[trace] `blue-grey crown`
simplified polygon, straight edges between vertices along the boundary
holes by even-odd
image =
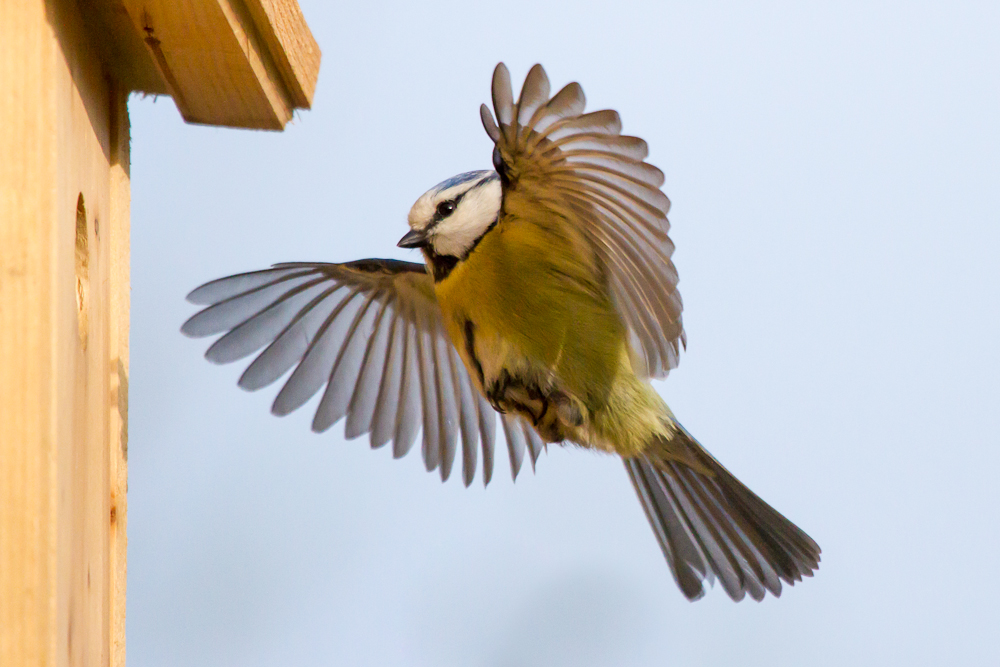
[[[479,180],[484,183],[497,179],[499,176],[494,170],[478,170],[459,174],[448,179],[440,183],[434,187],[435,191],[440,192],[464,183]]]

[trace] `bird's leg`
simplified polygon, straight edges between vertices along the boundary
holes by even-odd
[[[491,381],[485,391],[487,400],[496,411],[502,414],[506,412],[505,400],[508,387],[511,381],[511,377],[506,369],[502,369],[497,377]]]
[[[523,415],[533,424],[537,424],[547,409],[547,402],[536,384],[527,382],[524,378],[512,376],[507,370],[503,369],[495,382],[491,385],[488,396],[491,402],[501,406],[505,411],[511,410]]]
[[[502,369],[495,379],[489,384],[486,394],[491,405],[500,413],[515,412],[528,420],[543,439],[548,442],[558,442],[567,438],[571,432],[584,425],[587,412],[582,402],[559,389],[552,387],[541,388],[537,382],[513,375],[506,369]]]

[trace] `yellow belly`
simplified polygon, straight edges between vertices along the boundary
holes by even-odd
[[[436,293],[448,331],[475,382],[488,397],[491,385],[504,374],[541,388],[543,392],[561,392],[580,404],[586,423],[566,429],[562,436],[581,444],[629,455],[639,452],[652,430],[659,430],[662,401],[631,369],[626,330],[605,287],[592,278],[600,274],[560,247],[567,242],[556,233],[522,221],[515,225],[508,222],[488,233],[465,261],[459,263],[447,278],[436,284]]]
[[[450,276],[436,285],[437,296],[453,339],[458,347],[462,347],[462,327],[467,319],[475,325],[477,336],[494,347],[508,348],[514,363],[537,367],[557,376],[575,392],[586,393],[610,382],[615,372],[619,348],[625,343],[624,328],[605,288],[594,282],[584,266],[565,261],[565,254],[558,251],[559,238],[534,225],[521,221],[502,225],[487,234],[464,262],[455,267]]]

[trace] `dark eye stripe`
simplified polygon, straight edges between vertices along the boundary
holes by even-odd
[[[451,215],[457,208],[460,202],[471,189],[470,190],[459,194],[453,198],[439,203],[436,208],[435,213],[427,227],[426,230],[430,230],[443,220],[445,218]],[[451,211],[446,214],[442,214],[441,207],[446,204],[451,204],[453,207]]]

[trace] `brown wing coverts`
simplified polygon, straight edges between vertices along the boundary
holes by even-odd
[[[402,457],[412,448],[418,431],[422,431],[422,453],[427,470],[439,469],[442,479],[448,479],[461,441],[463,480],[467,486],[475,476],[479,443],[482,448],[484,484],[491,479],[494,461],[495,429],[494,410],[476,390],[444,329],[431,280],[424,265],[385,259],[368,259],[342,264],[308,263],[279,264],[270,269],[217,279],[194,290],[187,299],[206,307],[183,324],[182,331],[193,338],[224,333],[206,352],[206,358],[216,363],[231,363],[264,348],[241,376],[238,386],[253,391],[273,383],[294,367],[275,400],[271,412],[283,416],[297,409],[325,387],[313,420],[313,430],[321,433],[346,416],[345,435],[351,439],[370,432],[371,447],[380,447],[392,440],[394,457]],[[527,448],[533,467],[543,445],[532,429],[520,419],[502,415],[513,476],[518,474]]]
[[[494,72],[492,96],[499,127],[484,104],[480,111],[485,129],[495,143],[494,163],[503,181],[505,206],[509,198],[523,196],[553,209],[579,228],[608,271],[609,286],[622,317],[629,328],[634,349],[648,376],[660,378],[677,365],[680,346],[685,342],[681,318],[682,302],[676,287],[678,275],[670,259],[674,247],[667,234],[669,201],[659,189],[665,179],[661,171],[643,161],[649,151],[643,139],[622,135],[619,114],[611,110],[584,113],[585,97],[579,84],[571,82],[550,99],[548,78],[540,64],[528,72],[518,103],[514,102],[508,69],[501,63]]]

